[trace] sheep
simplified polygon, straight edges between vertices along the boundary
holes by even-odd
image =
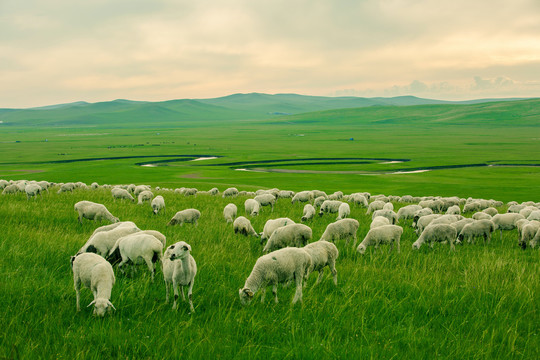
[[[274,206],[276,201],[276,197],[274,195],[270,194],[261,194],[263,195],[259,195],[255,196],[254,200],[258,201],[262,207],[267,206],[271,206],[272,211],[274,210]]]
[[[340,220],[346,218],[350,216],[350,208],[348,204],[346,203],[342,203],[339,207],[338,212],[338,216],[336,220]]]
[[[307,221],[313,219],[314,216],[316,212],[316,210],[313,205],[309,204],[306,204],[304,207],[303,211],[303,215],[301,219],[302,222]]]
[[[392,210],[384,210],[380,209],[382,210],[377,210],[373,212],[372,216],[372,220],[373,219],[378,216],[380,216],[388,218],[391,224],[396,224],[398,220],[398,217],[396,213]]]
[[[533,206],[528,206],[519,211],[519,214],[523,215],[525,218],[529,218],[528,217],[532,212],[537,211],[539,209]]]
[[[198,191],[196,188],[184,188],[183,192],[181,193],[185,196],[196,196],[196,195]]]
[[[290,204],[293,204],[297,202],[307,202],[313,199],[314,197],[313,193],[309,191],[303,191],[296,193],[293,197]]]
[[[28,200],[32,197],[37,197],[37,195],[41,195],[42,187],[37,184],[29,184],[25,186],[24,190],[27,196],[27,200]]]
[[[320,207],[319,216],[321,216],[325,213],[338,213],[339,209],[339,208],[343,202],[336,200],[325,200]]]
[[[530,222],[524,225],[522,230],[521,233],[521,237],[518,243],[523,249],[526,249],[527,243],[531,244],[531,242],[540,228],[540,222],[538,221],[530,221]]]
[[[59,190],[56,192],[59,194],[65,192],[73,192],[73,191],[76,187],[77,186],[73,183],[72,182],[68,183],[61,185]]]
[[[301,247],[306,245],[312,238],[312,229],[304,224],[290,224],[278,228],[274,230],[263,250],[264,253],[268,253],[285,247]]]
[[[78,201],[74,206],[74,210],[78,212],[78,220],[82,225],[82,219],[85,218],[89,220],[100,221],[104,219],[109,221],[115,223],[119,221],[119,219],[111,214],[104,205],[88,201]]]
[[[490,215],[492,217],[498,214],[498,210],[496,208],[492,207],[488,207],[488,208],[482,210],[482,212],[483,212]]]
[[[160,211],[165,209],[165,202],[163,196],[159,195],[158,194],[151,202],[151,206],[153,210],[153,213],[157,215]]]
[[[376,250],[380,244],[391,244],[390,252],[393,248],[394,244],[396,244],[398,254],[400,251],[400,238],[403,232],[403,227],[396,225],[384,225],[370,229],[365,237],[362,241],[357,248],[357,252],[364,254],[367,247],[370,246],[374,246]]]
[[[460,215],[455,215],[443,214],[429,222],[431,223],[429,224],[450,224],[458,221],[464,218]]]
[[[394,209],[394,207],[392,203],[390,202],[386,202],[388,203],[385,203],[382,210],[386,210],[393,211]]]
[[[286,218],[268,219],[263,228],[263,230],[260,234],[261,242],[263,245],[264,241],[268,240],[272,234],[277,228],[290,224],[295,224],[295,222],[289,218],[285,217]]]
[[[435,242],[442,242],[447,241],[450,245],[450,251],[455,250],[454,242],[455,242],[457,236],[457,232],[455,228],[451,225],[447,224],[436,224],[427,226],[416,241],[412,245],[412,250],[418,250],[422,244],[426,243],[430,243],[431,247],[433,248]]]
[[[257,260],[249,277],[247,278],[243,288],[239,289],[239,296],[241,303],[245,305],[250,302],[258,290],[262,289],[262,295],[261,302],[264,302],[266,287],[272,285],[272,292],[275,298],[275,302],[278,303],[277,288],[278,283],[285,284],[293,280],[296,282],[296,293],[291,303],[302,302],[302,286],[304,278],[308,278],[312,264],[312,258],[304,249],[291,247],[278,250],[262,256]]]
[[[119,238],[116,242],[112,249],[110,250],[108,258],[112,263],[116,263],[117,259],[121,256],[121,261],[117,267],[123,271],[122,266],[126,264],[129,261],[135,265],[145,262],[150,272],[151,272],[152,282],[154,281],[155,267],[156,262],[161,261],[163,249],[163,243],[154,236],[149,234],[141,233],[135,233]]]
[[[227,223],[233,223],[233,222],[237,215],[237,206],[231,202],[224,207],[223,214],[225,219]]]
[[[446,214],[453,215],[461,215],[461,211],[459,206],[457,205],[453,205],[449,207],[448,207],[446,211]]]
[[[147,190],[144,190],[138,194],[138,205],[140,205],[147,201],[151,201],[154,196],[154,195],[151,191]]]
[[[119,199],[125,199],[135,202],[135,201],[134,197],[130,194],[130,192],[124,189],[118,188],[113,188],[111,191],[112,196],[114,200]]]
[[[133,190],[133,194],[138,197],[139,194],[144,191],[149,191],[151,190],[149,186],[145,185],[137,185]]]
[[[534,221],[532,220],[540,221],[540,210],[535,210],[530,213],[527,218],[530,221]]]
[[[184,241],[180,241],[168,247],[163,255],[162,268],[165,283],[166,293],[166,304],[169,300],[169,288],[171,284],[172,286],[174,294],[174,301],[172,309],[176,309],[178,296],[178,285],[180,288],[183,300],[185,300],[184,290],[184,286],[188,286],[188,299],[190,307],[190,311],[194,313],[194,309],[192,299],[192,292],[197,269],[196,261],[191,254],[191,246]]]
[[[370,229],[378,227],[385,225],[389,225],[391,224],[389,219],[385,217],[381,216],[376,216],[372,221],[370,225]]]
[[[157,239],[162,243],[163,247],[164,249],[166,245],[166,239],[165,235],[164,235],[158,231],[154,230],[141,230],[137,233],[140,234],[145,234],[154,236]]]
[[[312,265],[310,269],[310,273],[315,271],[319,271],[319,275],[317,279],[316,284],[320,283],[322,279],[324,272],[324,268],[328,266],[333,276],[334,283],[337,287],[337,271],[335,267],[335,263],[337,258],[338,258],[339,252],[336,246],[332,243],[325,241],[317,241],[304,246],[303,248],[311,257],[312,261]]]
[[[233,187],[232,188],[228,188],[223,192],[222,196],[223,198],[228,197],[236,197],[238,194],[239,193],[237,189]]]
[[[480,236],[484,237],[484,242],[490,243],[491,239],[491,234],[495,229],[495,224],[491,220],[487,219],[481,219],[465,225],[461,231],[458,236],[459,241],[463,242],[466,237],[469,243],[472,242],[474,243],[474,238]]]
[[[328,196],[328,200],[339,200],[343,198],[343,192],[339,191],[329,195]]]
[[[459,234],[462,230],[465,225],[469,224],[474,222],[475,220],[471,218],[464,218],[456,222],[449,224],[451,225],[456,229],[456,233]]]
[[[422,209],[422,207],[418,205],[408,205],[399,209],[397,213],[398,220],[396,221],[403,220],[412,219],[414,216],[415,212]]]
[[[481,220],[485,219],[489,220],[493,217],[492,216],[482,211],[481,211],[473,214],[471,218],[475,220]]]
[[[5,187],[9,185],[9,182],[3,179],[0,179],[0,189],[4,189]]]
[[[494,216],[491,220],[494,222],[497,227],[495,228],[500,230],[500,237],[502,241],[502,230],[511,230],[516,228],[516,222],[521,219],[526,218],[522,215],[517,213],[506,213],[504,214],[498,214]]]
[[[219,189],[215,187],[213,188],[209,190],[208,189],[208,194],[214,196],[218,195],[219,193]]]
[[[130,221],[124,221],[122,222],[118,222],[106,225],[101,226],[95,229],[90,238],[94,236],[98,233],[103,231],[107,231],[112,230],[120,226],[127,226],[128,224],[133,226],[136,227],[137,227],[135,223]]]
[[[169,226],[179,224],[180,224],[181,227],[184,223],[193,223],[196,227],[198,223],[198,219],[200,218],[201,214],[199,210],[190,208],[192,209],[188,209],[182,210],[177,212],[169,222],[168,224]]]
[[[480,203],[481,202],[475,201],[467,203],[464,205],[463,210],[464,213],[471,212],[475,212],[482,211],[483,209]]]
[[[106,257],[111,249],[113,248],[117,240],[122,237],[134,233],[141,231],[134,223],[128,222],[121,223],[121,225],[109,230],[96,232],[94,233],[78,252],[79,253],[86,253],[84,252],[96,253],[101,256]]]
[[[324,202],[325,201],[329,199],[325,198],[327,197],[321,196],[314,199],[313,206],[316,207],[320,207]]]
[[[441,216],[440,214],[430,214],[432,215],[428,215],[420,217],[416,223],[416,235],[420,235],[425,228],[430,224],[430,222],[437,218]]]
[[[533,249],[537,246],[540,241],[540,228],[536,233],[534,237],[530,240],[529,244]]]
[[[233,226],[234,234],[239,233],[245,236],[249,236],[249,235],[257,237],[260,235],[256,232],[251,224],[250,220],[243,216],[238,216],[234,221]]]
[[[20,191],[19,190],[17,186],[13,184],[9,185],[8,185],[3,189],[2,194],[2,195],[11,194],[15,194]]]
[[[84,253],[71,257],[71,264],[74,280],[74,287],[76,294],[76,305],[77,311],[80,311],[80,288],[81,284],[90,289],[93,293],[94,299],[88,306],[94,305],[94,309],[93,313],[98,316],[103,317],[110,308],[116,310],[110,299],[113,287],[115,283],[115,276],[111,264],[102,257],[96,254],[90,253]]]
[[[333,223],[328,224],[325,230],[321,236],[320,240],[323,240],[333,242],[340,239],[346,239],[346,244],[348,244],[351,237],[353,238],[355,244],[357,240],[357,233],[359,226],[359,222],[355,219],[343,219],[337,221]]]
[[[292,198],[295,194],[295,192],[294,191],[284,190],[280,190],[278,193],[278,198]]]
[[[249,215],[253,217],[258,215],[260,210],[260,204],[257,200],[253,199],[248,199],[244,202],[244,206],[246,215]]]
[[[360,206],[364,207],[368,207],[369,206],[367,198],[362,194],[358,193],[355,193],[350,195],[348,201]]]
[[[431,209],[427,208],[422,208],[414,213],[412,226],[415,228],[416,228],[416,224],[420,217],[433,214],[433,212]]]
[[[423,200],[418,204],[424,208],[429,208],[435,213],[440,213],[444,205],[443,201],[439,199],[433,199],[429,200]]]
[[[378,210],[382,210],[385,204],[385,202],[380,200],[376,200],[370,203],[366,212],[366,214],[370,214],[374,211]]]

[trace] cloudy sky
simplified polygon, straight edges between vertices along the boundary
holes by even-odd
[[[540,97],[540,0],[182,0],[0,0],[0,107],[28,107],[84,100],[90,102],[111,100],[119,98],[154,101],[183,98],[208,98],[242,92],[295,93],[330,96],[349,95],[372,97],[406,95],[452,100],[492,97]]]

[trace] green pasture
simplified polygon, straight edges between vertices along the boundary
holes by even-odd
[[[279,304],[273,304],[271,293],[262,304],[258,293],[250,306],[241,306],[237,290],[242,287],[262,249],[257,239],[235,235],[222,216],[223,207],[231,201],[239,207],[238,215],[244,215],[243,206],[246,197],[227,199],[202,194],[188,198],[167,191],[153,191],[164,196],[167,208],[164,214],[153,215],[149,204],[139,205],[124,201],[113,201],[109,190],[76,190],[72,193],[57,194],[54,188],[35,199],[27,200],[24,194],[0,196],[0,253],[0,305],[3,314],[0,318],[0,358],[15,359],[114,359],[245,358],[278,359],[319,359],[338,358],[361,359],[538,359],[540,355],[540,318],[538,308],[540,290],[538,249],[522,250],[517,244],[517,230],[494,234],[492,244],[484,245],[482,241],[457,247],[455,252],[450,252],[448,245],[440,244],[413,252],[411,246],[416,237],[409,221],[401,224],[404,228],[399,254],[384,247],[376,253],[370,247],[363,257],[343,241],[336,242],[340,252],[337,263],[338,287],[334,286],[328,269],[321,284],[315,286],[316,275],[312,274],[304,290],[303,304],[291,305],[294,287],[278,288]],[[166,234],[169,244],[182,240],[190,244],[199,268],[193,294],[195,313],[189,315],[187,302],[181,303],[176,313],[165,302],[165,290],[160,269],[153,284],[144,265],[132,277],[115,270],[117,281],[110,298],[118,311],[102,319],[93,317],[91,309],[84,307],[93,299],[89,289],[81,291],[81,313],[76,312],[70,258],[86,241],[98,224],[86,220],[80,225],[72,205],[83,199],[101,203],[122,220],[132,220],[142,229],[154,229]],[[251,220],[256,230],[260,232],[267,219],[287,216],[299,222],[304,204],[291,204],[289,199],[279,199],[273,213],[267,207]],[[166,227],[167,223],[176,211],[193,207],[202,212],[198,226]],[[366,235],[371,220],[365,209],[353,206],[351,216],[360,222],[359,241]],[[326,214],[307,223],[313,230],[314,240],[318,239],[327,225],[335,220],[335,214]],[[68,164],[52,167],[59,177],[70,176]],[[106,174],[110,180],[136,174],[135,168],[121,162],[132,174]],[[467,178],[475,178],[467,173],[455,186],[464,186]],[[436,191],[424,183],[418,191]],[[412,189],[417,180],[396,190]],[[287,174],[288,184],[294,184],[294,174]],[[484,175],[494,178],[502,174],[493,171]],[[158,175],[147,178],[157,185]],[[87,163],[88,172],[99,168]],[[311,187],[311,183],[299,183],[298,187]],[[179,177],[178,181],[197,181]],[[246,177],[235,183],[249,182]]]

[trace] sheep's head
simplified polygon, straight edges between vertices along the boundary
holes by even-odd
[[[357,248],[357,252],[361,253],[359,254],[364,254],[366,250],[366,246],[364,244],[360,244]]]
[[[250,303],[253,298],[254,294],[249,288],[242,288],[244,289],[239,289],[239,294],[240,300],[243,305],[246,305]]]
[[[93,313],[94,315],[102,317],[108,312],[112,309],[116,310],[110,300],[103,298],[99,298],[94,300],[88,305],[88,307],[94,304],[94,309]]]
[[[185,242],[181,241],[168,247],[167,251],[171,252],[170,253],[170,260],[172,261],[178,259],[183,259],[188,256],[191,250],[191,246]]]
[[[417,241],[412,244],[412,249],[414,250],[418,250],[420,248],[421,244]]]
[[[461,232],[458,236],[458,241],[463,242],[464,238],[463,232],[462,234]]]

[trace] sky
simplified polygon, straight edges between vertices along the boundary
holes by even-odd
[[[95,102],[122,99],[153,101],[190,98],[211,98],[237,93],[297,93],[306,95],[367,97],[412,95],[421,97],[448,100],[512,97],[540,97],[540,0],[195,0],[0,0],[0,108],[20,108],[81,101]]]

